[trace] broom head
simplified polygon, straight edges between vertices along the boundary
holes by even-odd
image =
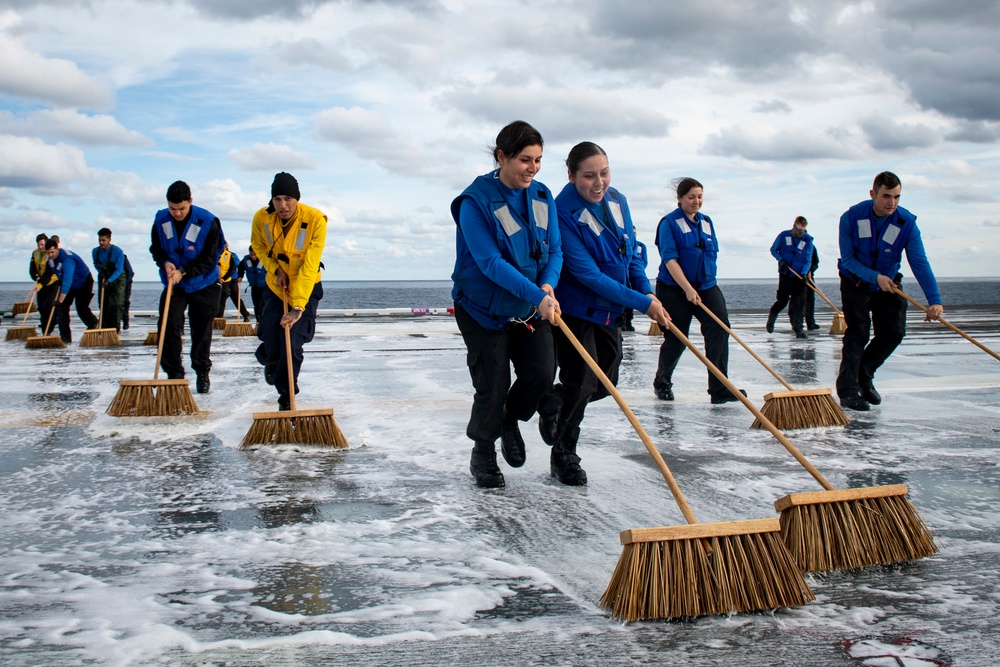
[[[648,333],[649,336],[662,336],[663,334],[661,329],[659,325],[656,321],[652,321]]]
[[[762,610],[801,605],[813,599],[813,594],[780,537],[780,523],[776,518],[625,530],[620,536],[623,547],[616,569],[599,605],[621,620],[669,619]]]
[[[847,328],[845,316],[841,313],[835,313],[833,319],[829,333],[831,335],[842,335],[846,332]]]
[[[255,328],[252,322],[227,322],[224,328],[222,336],[226,337],[255,336]]]
[[[79,342],[81,347],[99,347],[118,346],[121,344],[117,330],[113,328],[97,328],[85,330]]]
[[[138,416],[175,416],[199,413],[199,409],[195,402],[190,390],[189,380],[184,379],[169,379],[165,380],[121,380],[118,392],[106,410],[107,414],[115,417]]]
[[[14,302],[12,310],[12,315],[21,315],[28,313],[38,312],[37,307],[33,300],[28,302]]]
[[[918,559],[938,553],[933,533],[907,497],[908,490],[905,484],[792,494],[775,501],[774,507],[780,512],[781,536],[799,567],[810,572],[859,568],[871,565],[885,565]]]
[[[224,330],[226,326],[227,321],[225,317],[218,317],[213,319],[213,330]]]
[[[7,330],[5,340],[9,341],[14,340],[27,340],[28,338],[37,336],[38,334],[36,327],[32,325],[33,326],[23,326],[9,327]]]
[[[149,346],[150,345],[158,345],[159,334],[158,330],[149,330],[145,339],[144,340],[143,345]]]
[[[779,429],[784,430],[829,426],[845,425],[851,422],[843,410],[833,398],[831,388],[814,389],[774,392],[764,395],[765,401],[761,413]],[[751,429],[764,429],[768,428],[758,419],[754,419]]]
[[[312,445],[342,449],[348,448],[349,444],[335,421],[332,408],[323,409],[267,412],[254,413],[252,426],[242,441],[239,448],[244,451],[256,445],[279,444],[291,444]]]
[[[61,337],[57,335],[50,335],[46,336],[33,336],[28,338],[25,345],[26,349],[42,349],[63,348],[67,347],[66,343],[62,341]]]

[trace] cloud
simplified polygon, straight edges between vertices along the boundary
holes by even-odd
[[[315,164],[306,153],[295,150],[288,146],[271,143],[257,143],[250,147],[230,150],[226,156],[242,169],[247,171],[266,172],[287,171],[297,169],[315,169]]]
[[[413,175],[423,173],[427,162],[422,147],[400,137],[385,116],[378,112],[357,107],[347,108],[338,107],[325,110],[318,115],[313,134],[319,140],[336,143],[362,158],[371,160],[390,172]]]
[[[22,42],[12,37],[5,31],[0,31],[0,53],[5,54],[0,61],[0,95],[41,101],[59,106],[80,107],[103,110],[109,108],[114,100],[114,95],[108,86],[95,82],[72,61],[59,58],[49,58],[27,49]]]
[[[897,123],[888,118],[877,116],[870,116],[859,121],[859,126],[871,146],[876,150],[895,151],[913,148],[926,148],[938,142],[939,138],[936,132],[928,126],[923,124],[911,124]]]
[[[791,106],[782,100],[774,99],[775,100],[764,101],[760,101],[752,108],[752,112],[757,113],[783,113],[788,114],[792,112]]]
[[[945,139],[949,141],[957,141],[978,144],[985,144],[994,143],[1000,140],[1000,123],[996,122],[978,121],[958,121],[953,130],[945,134]]]
[[[0,185],[15,188],[35,189],[68,184],[87,175],[87,165],[83,152],[77,148],[63,144],[48,144],[39,139],[6,135],[0,135],[0,154],[3,158],[0,162]]]
[[[347,72],[353,69],[350,59],[338,49],[313,38],[308,38],[289,42],[279,42],[272,47],[272,55],[279,61],[290,66],[314,65],[322,68],[340,72]]]
[[[90,146],[135,146],[140,147],[152,145],[152,141],[140,133],[127,129],[111,115],[85,115],[69,109],[49,109],[29,113],[22,125],[24,135],[41,135],[54,138],[63,139]]]
[[[436,0],[356,0],[352,2],[344,0],[208,0],[189,3],[205,15],[217,18],[247,21],[269,17],[273,17],[295,21],[309,17],[324,6],[340,4],[353,5],[382,5],[415,11],[430,11],[440,6]]]
[[[823,159],[856,159],[858,151],[846,141],[837,138],[830,132],[823,133],[815,130],[788,129],[776,130],[765,128],[754,131],[743,127],[727,127],[714,134],[709,135],[702,148],[706,154],[727,157],[738,157],[755,161],[793,161]]]

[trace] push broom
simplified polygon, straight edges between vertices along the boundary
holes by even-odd
[[[557,314],[557,324],[620,407],[656,463],[688,525],[630,529],[619,533],[623,549],[613,575],[598,605],[622,620],[666,619],[762,610],[803,604],[815,598],[779,536],[780,522],[774,518],[703,524],[698,523],[678,484],[659,452],[618,390]]]
[[[776,379],[787,389],[783,392],[772,392],[764,396],[765,402],[761,412],[767,417],[780,429],[797,429],[824,426],[836,426],[849,424],[850,420],[834,399],[830,388],[796,390],[788,383],[703,303],[699,302],[700,306],[734,339]],[[765,428],[759,419],[755,419],[750,428],[759,429]]]
[[[25,302],[14,302],[12,309],[12,315],[27,314],[33,312],[37,312],[37,307],[35,306],[33,297],[38,288],[37,282],[34,282],[27,298]]]
[[[943,318],[939,318],[938,321],[950,329],[992,356],[1000,361],[1000,355]],[[922,310],[926,313],[929,309],[927,308],[897,287],[893,290],[905,299]]]
[[[32,311],[31,307],[20,310],[24,315],[21,326],[8,327],[5,338],[6,341],[17,340],[26,340],[30,337],[37,336],[37,331],[34,325],[29,326],[26,324],[28,316]],[[34,306],[34,296],[38,287],[37,283],[33,283],[33,288],[29,296],[29,306]],[[15,303],[15,312],[20,304]],[[16,311],[15,314],[20,314]]]
[[[286,324],[285,331],[286,363],[288,375],[288,387],[290,403],[290,411],[258,412],[253,414],[253,424],[239,446],[239,450],[245,450],[259,444],[292,444],[313,445],[343,449],[349,448],[349,444],[335,421],[332,408],[307,410],[296,410],[294,372],[290,337],[293,324]],[[286,315],[288,311],[287,294],[283,294],[283,310]]]
[[[53,316],[55,315],[57,305],[53,304],[52,308],[42,336],[33,336],[28,338],[26,342],[26,349],[66,348],[66,344],[59,335],[44,335],[44,333],[51,330]]]
[[[843,335],[846,331],[847,327],[845,318],[843,314],[811,279],[807,280],[790,268],[790,272],[797,277],[804,280],[807,286],[822,298],[834,311],[834,317],[829,331],[829,335]]]
[[[240,291],[237,289],[237,321],[233,322],[226,321],[222,336],[227,337],[254,336],[255,334],[253,323],[240,321],[239,320],[241,309],[241,298]]]
[[[174,416],[199,413],[199,409],[190,390],[189,380],[185,379],[159,379],[161,357],[172,292],[173,283],[168,280],[166,296],[160,322],[154,378],[150,380],[120,380],[118,392],[106,410],[107,414],[114,417],[137,416]]]
[[[791,494],[776,501],[774,505],[780,516],[782,538],[798,566],[807,572],[858,568],[878,564],[884,565],[912,560],[932,555],[938,551],[929,528],[917,510],[907,498],[908,490],[905,484],[837,490],[802,454],[687,337],[671,324],[671,330],[764,426],[813,477],[825,491]]]
[[[95,328],[86,330],[81,337],[80,342],[80,347],[97,347],[120,346],[120,340],[116,328]],[[102,323],[104,298],[108,289],[107,282],[102,279],[102,286],[98,317],[98,327]]]

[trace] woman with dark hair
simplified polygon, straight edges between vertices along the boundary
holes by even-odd
[[[698,319],[705,342],[705,356],[724,374],[728,374],[728,333],[701,308],[702,303],[728,327],[729,323],[725,299],[716,281],[716,274],[719,246],[712,219],[700,212],[703,200],[703,185],[693,178],[682,178],[676,184],[678,208],[662,218],[658,224],[655,240],[661,259],[656,288],[656,295],[670,314],[674,324],[684,335],[688,335],[692,316]],[[665,330],[653,387],[659,400],[673,401],[672,374],[686,346],[669,331]],[[708,388],[712,404],[721,404],[739,400],[709,371]]]
[[[467,362],[476,393],[466,433],[473,442],[470,469],[478,487],[499,488],[506,483],[496,461],[495,440],[500,437],[503,456],[512,467],[520,467],[525,461],[524,443],[517,422],[529,420],[536,411],[540,399],[551,391],[555,368],[551,326],[560,310],[554,292],[562,265],[555,201],[547,187],[533,179],[541,167],[543,141],[541,135],[527,122],[515,121],[499,131],[493,151],[495,170],[477,178],[451,204],[451,213],[457,225],[453,296],[457,323],[467,347]],[[518,379],[511,386],[511,363]]]
[[[602,148],[590,141],[573,146],[566,161],[569,181],[556,198],[563,253],[563,271],[556,292],[563,314],[563,322],[613,383],[617,384],[619,367],[622,359],[622,337],[616,322],[626,306],[645,312],[665,328],[670,318],[654,293],[645,274],[646,264],[637,251],[637,243],[627,201],[623,195],[610,186],[611,176],[607,155]],[[559,328],[554,332],[560,380],[553,393],[559,408],[557,414],[540,413],[539,425],[544,440],[553,446],[550,469],[553,476],[566,485],[582,485],[588,482],[576,451],[586,404],[606,397],[608,392]]]

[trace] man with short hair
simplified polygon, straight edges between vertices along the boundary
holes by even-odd
[[[837,391],[842,406],[852,410],[865,411],[882,400],[873,383],[875,373],[905,337],[906,300],[894,291],[901,283],[902,275],[899,271],[904,250],[909,265],[929,304],[925,320],[939,320],[944,311],[936,280],[925,252],[915,215],[898,205],[901,191],[900,178],[887,170],[875,176],[869,199],[855,205],[842,215],[839,228],[841,295],[847,329],[843,339],[842,359],[837,380]],[[874,327],[874,337],[868,338]]]
[[[190,188],[184,181],[175,181],[167,190],[168,207],[157,212],[152,228],[150,252],[159,269],[161,284],[173,286],[169,312],[164,314],[166,288],[160,296],[159,318],[167,317],[161,364],[169,379],[183,379],[185,371],[181,358],[181,341],[186,309],[191,331],[191,364],[197,375],[196,387],[199,394],[210,391],[212,325],[219,303],[220,295],[218,263],[225,240],[219,219],[207,210],[194,205]]]
[[[60,281],[61,287],[55,305],[60,337],[63,342],[68,344],[72,342],[69,311],[70,306],[75,302],[78,315],[88,329],[98,328],[98,320],[91,310],[90,305],[94,295],[93,290],[94,280],[83,259],[72,252],[59,247],[55,236],[45,241],[50,267]]]
[[[33,251],[29,267],[29,274],[31,278],[38,286],[36,297],[37,307],[43,328],[48,326],[50,321],[50,315],[59,291],[59,282],[58,278],[49,266],[49,257],[45,246],[49,238],[46,234],[41,233],[36,236],[37,249]],[[48,331],[43,331],[41,335],[49,335],[51,328],[55,326],[56,322],[52,321]]]
[[[797,216],[793,222],[792,228],[781,232],[776,238],[770,249],[771,255],[778,261],[779,281],[775,302],[770,309],[766,325],[767,332],[772,334],[778,314],[788,305],[790,322],[796,337],[802,339],[807,338],[804,328],[805,289],[804,276],[808,273],[812,262],[813,250],[813,237],[806,232],[807,220],[802,216]]]
[[[126,280],[123,251],[111,243],[112,231],[105,226],[98,231],[99,245],[92,250],[92,260],[98,276],[98,296],[100,319],[100,328],[112,328],[118,330],[122,321],[122,306],[124,299]]]

